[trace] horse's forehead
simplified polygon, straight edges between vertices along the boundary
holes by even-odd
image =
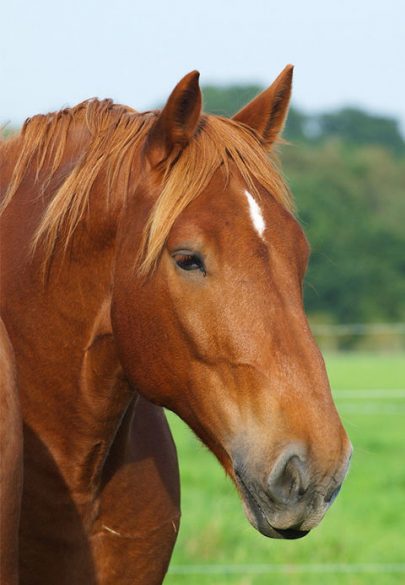
[[[252,231],[252,221],[249,215],[249,209],[244,191],[248,188],[246,183],[238,177],[230,176],[227,180],[222,172],[217,172],[202,193],[183,211],[174,225],[175,231],[184,231],[205,234],[211,238],[221,238],[226,235]]]
[[[174,231],[185,231],[189,234],[196,233],[223,236],[233,236],[238,235],[240,245],[242,233],[246,235],[245,239],[265,243],[269,235],[267,228],[269,224],[285,223],[286,214],[282,212],[281,205],[275,201],[270,205],[268,199],[273,199],[270,193],[262,192],[259,197],[238,173],[232,173],[227,179],[222,172],[216,172],[206,189],[182,212],[175,224]],[[283,232],[289,231],[287,225]]]
[[[242,230],[255,240],[259,239],[264,244],[270,234],[267,228],[270,224],[275,225],[297,223],[271,195],[262,189],[260,194],[249,186],[242,176],[237,173],[231,173],[227,179],[219,169],[215,174],[207,187],[200,196],[196,198],[180,216],[180,223],[189,224],[190,221],[198,230],[221,233],[238,230]],[[285,225],[280,231],[285,235],[289,230],[289,225]],[[273,235],[277,238],[277,232]]]

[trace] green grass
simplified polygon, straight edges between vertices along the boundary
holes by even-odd
[[[186,426],[173,415],[168,415],[179,452],[182,481],[182,524],[172,563],[172,568],[194,565],[280,564],[285,565],[348,563],[365,564],[405,563],[405,399],[396,399],[399,407],[389,414],[379,411],[379,405],[392,400],[374,401],[376,410],[365,414],[360,411],[365,401],[353,401],[360,407],[359,411],[346,412],[342,406],[342,417],[355,449],[351,470],[339,497],[318,528],[300,541],[282,541],[267,539],[256,532],[247,522],[235,490],[214,458],[193,436]],[[336,574],[332,572],[316,574],[222,574],[212,575],[168,574],[164,585],[266,585],[309,585],[313,583],[325,585],[398,585],[405,582],[405,573],[362,574],[352,573]],[[333,389],[390,389],[405,388],[405,355],[380,356],[376,355],[337,354],[327,356],[327,365]]]

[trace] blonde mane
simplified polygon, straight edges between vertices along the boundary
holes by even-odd
[[[62,164],[68,141],[68,133],[76,122],[84,123],[89,135],[84,143],[74,165],[52,197],[34,236],[33,250],[41,243],[44,251],[44,264],[48,263],[59,239],[66,250],[79,223],[89,211],[89,197],[95,182],[102,172],[105,179],[105,206],[127,197],[132,167],[156,118],[156,113],[139,114],[130,108],[113,104],[111,100],[89,100],[73,108],[44,116],[36,116],[26,122],[19,137],[21,147],[5,197],[0,207],[0,215],[13,198],[28,172],[33,170],[41,192],[46,188]],[[209,115],[202,117],[199,130],[175,162],[167,166],[161,191],[147,222],[138,259],[138,268],[141,274],[147,274],[155,267],[173,224],[182,211],[205,189],[218,168],[222,166],[226,179],[230,174],[232,161],[252,192],[257,193],[256,182],[262,186],[289,211],[293,211],[293,203],[288,189],[273,159],[269,157],[256,135],[249,129],[231,120]],[[0,155],[7,142],[0,143]],[[117,189],[118,179],[125,189]]]

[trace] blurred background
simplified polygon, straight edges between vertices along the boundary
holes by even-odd
[[[288,62],[296,65],[293,103],[279,153],[286,177],[295,195],[298,213],[313,249],[305,287],[305,301],[312,328],[324,353],[336,401],[355,448],[352,470],[339,498],[319,528],[300,542],[268,541],[247,525],[236,492],[212,457],[175,416],[169,415],[179,452],[182,477],[183,522],[167,582],[171,585],[206,583],[244,585],[323,583],[328,584],[397,584],[405,582],[405,90],[405,4],[400,0],[341,0],[337,2],[291,0],[287,3],[259,0],[188,1],[74,0],[63,2],[13,0],[2,7],[3,24],[0,39],[0,123],[3,135],[15,132],[26,117],[71,105],[90,97],[108,97],[142,110],[161,106],[178,79],[191,69],[200,69],[206,112],[231,115],[273,80]]]

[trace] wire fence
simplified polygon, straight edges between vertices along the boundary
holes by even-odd
[[[405,416],[405,376],[404,378],[404,388],[392,389],[348,390],[337,390],[333,391],[334,398],[340,414],[350,414],[371,415],[378,414],[382,415]]]
[[[405,323],[372,323],[368,324],[358,323],[352,324],[316,324],[312,325],[312,331],[317,335],[326,335],[341,336],[352,335],[356,336],[361,335],[369,335],[371,334],[376,335],[405,334]]]
[[[396,323],[376,323],[326,324],[312,323],[311,326],[312,331],[322,349],[329,350],[352,350],[375,351],[405,351],[405,323],[400,322]]]
[[[310,564],[303,563],[301,564],[239,564],[227,565],[217,564],[191,565],[172,565],[169,569],[169,574],[178,576],[203,575],[251,575],[282,574],[286,575],[293,574],[405,574],[405,563],[332,563]]]

